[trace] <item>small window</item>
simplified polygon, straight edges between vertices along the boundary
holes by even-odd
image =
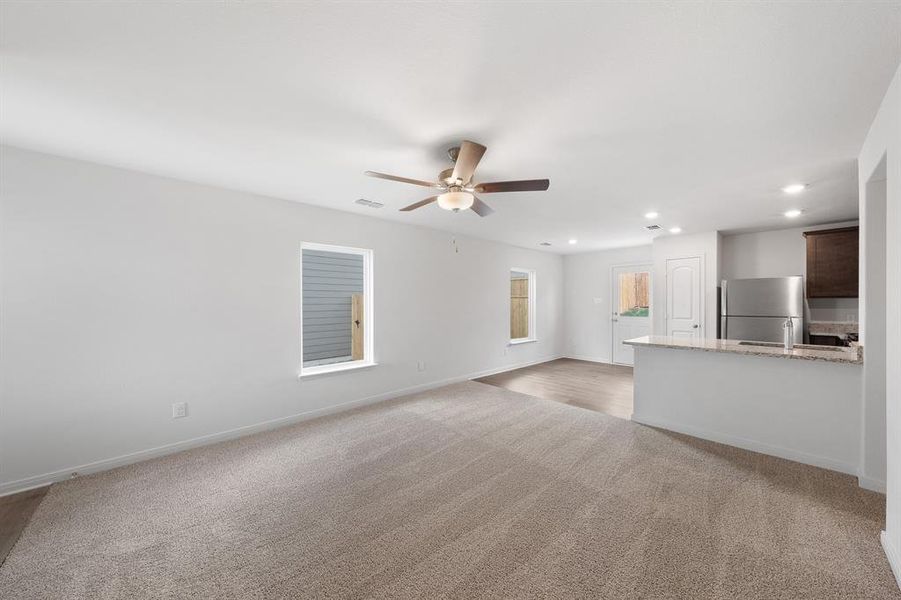
[[[650,309],[650,272],[645,272],[619,273],[619,305],[618,310],[619,316],[628,317],[648,317]]]
[[[360,249],[304,243],[301,250],[301,331],[302,361],[301,376],[343,370],[373,364],[373,334],[371,273],[372,251]]]
[[[521,343],[535,340],[535,271],[526,269],[512,269],[510,275],[510,337],[511,343]]]

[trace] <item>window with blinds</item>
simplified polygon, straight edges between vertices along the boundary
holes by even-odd
[[[345,367],[346,363],[365,362],[370,359],[367,352],[371,338],[367,322],[367,308],[369,292],[369,269],[371,262],[371,251],[310,244],[303,244],[301,252],[302,355],[302,372],[324,372],[335,366]]]

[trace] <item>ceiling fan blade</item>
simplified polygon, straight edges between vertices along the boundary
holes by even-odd
[[[482,193],[512,192],[529,191],[546,191],[549,187],[549,179],[540,179],[536,180],[529,180],[481,183],[472,188],[475,192]]]
[[[475,212],[481,217],[485,217],[493,213],[494,211],[492,208],[478,198],[474,196],[474,201],[471,207],[471,209]]]
[[[486,150],[486,147],[471,141],[464,140],[460,146],[453,172],[452,177],[462,181],[464,185],[469,183],[477,166]]]
[[[436,182],[431,182],[403,177],[371,171],[364,171],[367,176],[405,183],[427,187],[436,188],[443,188],[444,186]]]
[[[402,211],[411,211],[429,204],[435,202],[438,198],[437,196],[433,196],[428,198],[412,204],[398,210]]]

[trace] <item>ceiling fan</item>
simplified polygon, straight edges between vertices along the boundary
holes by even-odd
[[[364,172],[368,176],[442,190],[440,194],[425,199],[400,209],[402,211],[411,211],[436,202],[441,208],[457,212],[461,210],[471,209],[482,218],[494,212],[490,207],[478,198],[474,194],[506,192],[535,191],[546,191],[549,187],[549,179],[543,179],[480,183],[472,182],[473,174],[487,148],[475,142],[464,140],[460,145],[448,149],[448,156],[455,163],[453,168],[440,171],[437,182],[432,182],[402,177],[371,171]]]

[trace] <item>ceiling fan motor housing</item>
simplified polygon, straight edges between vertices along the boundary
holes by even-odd
[[[439,173],[438,180],[443,183],[448,187],[456,185],[462,185],[463,182],[458,183],[453,177],[454,168],[450,168],[444,170]]]

